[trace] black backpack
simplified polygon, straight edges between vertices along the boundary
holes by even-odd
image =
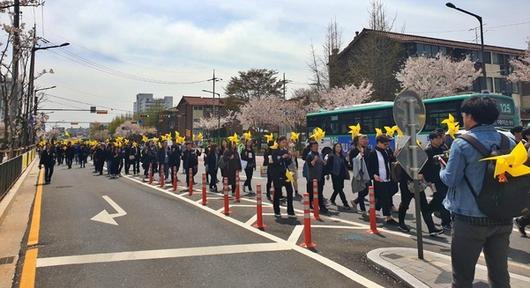
[[[530,174],[517,177],[513,177],[506,172],[507,182],[501,183],[494,175],[496,160],[485,160],[486,167],[482,189],[478,195],[466,175],[464,178],[475,199],[479,209],[484,214],[490,218],[496,220],[508,220],[523,214],[523,211],[530,207]],[[507,136],[500,133],[501,137],[501,142],[500,146],[493,146],[491,150],[487,148],[474,137],[465,133],[459,137],[467,142],[472,146],[484,157],[488,157],[509,154],[511,151],[510,142]]]

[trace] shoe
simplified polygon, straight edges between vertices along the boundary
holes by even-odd
[[[337,206],[335,201],[333,200],[330,201],[333,206]]]
[[[386,220],[386,224],[388,225],[397,226],[399,225],[399,223],[393,219],[388,219],[390,220]]]
[[[515,221],[515,225],[516,225],[518,229],[521,234],[521,236],[526,237],[527,237],[526,231],[525,230],[525,226],[521,224],[519,219],[516,218],[514,221]]]
[[[292,219],[296,219],[298,217],[294,214],[290,214],[289,213],[288,218]]]
[[[276,214],[275,212],[274,217],[277,218],[281,218],[281,214]]]
[[[297,193],[296,193],[294,197],[294,200],[299,201],[303,200],[303,196]]]
[[[452,230],[452,228],[450,224],[446,225],[443,225],[442,229],[444,230],[444,233],[446,233],[450,234]]]
[[[247,188],[247,186],[243,186],[243,191],[244,193],[248,193]]]
[[[326,208],[324,209],[320,208],[320,214],[322,214],[329,215],[330,213],[330,211]]]
[[[255,195],[257,194],[252,191],[248,192],[250,193],[245,194],[245,196],[250,197],[257,196]]]
[[[343,204],[343,209],[349,210],[353,209],[347,204],[345,204],[344,206]]]
[[[436,229],[434,230],[429,232],[429,235],[432,236],[436,236],[440,235],[444,233],[444,230],[442,229]]]
[[[401,225],[400,223],[399,227],[398,227],[400,231],[408,233],[409,231],[410,233],[410,229],[407,225],[403,224]]]

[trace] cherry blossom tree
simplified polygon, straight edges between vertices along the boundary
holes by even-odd
[[[284,120],[285,116],[284,112],[279,108],[283,108],[285,100],[274,96],[266,96],[262,97],[257,97],[251,98],[248,102],[241,106],[239,112],[235,114],[235,117],[240,123],[244,129],[257,128],[269,128],[274,129],[278,127],[278,124]]]
[[[135,135],[137,136],[139,135],[143,135],[147,133],[146,129],[145,129],[137,124],[133,124],[130,120],[126,120],[126,121],[118,126],[115,131],[114,135],[115,137],[119,136],[123,137],[128,138]]]
[[[481,70],[475,70],[474,63],[470,60],[469,56],[460,61],[456,61],[447,56],[438,53],[435,58],[421,56],[417,57],[409,57],[406,61],[402,69],[396,74],[396,78],[401,84],[402,88],[412,88],[416,90],[422,98],[435,98],[453,94],[456,92],[462,91],[472,86],[474,80],[480,76]]]
[[[323,109],[331,110],[340,107],[353,105],[360,104],[370,99],[373,92],[372,85],[371,83],[364,81],[358,86],[352,84],[348,86],[342,87],[333,88],[328,91],[320,92],[320,101]]]
[[[525,53],[524,56],[518,59],[514,59],[510,61],[510,63],[513,67],[513,72],[508,76],[508,80],[515,83],[517,82],[526,81],[530,81],[530,40],[528,43],[528,48]]]

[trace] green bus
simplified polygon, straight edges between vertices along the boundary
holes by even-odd
[[[327,146],[333,143],[341,143],[344,149],[349,149],[351,142],[351,137],[348,133],[349,129],[349,125],[360,123],[361,127],[361,133],[369,135],[370,141],[372,148],[375,144],[375,128],[380,128],[384,130],[384,126],[391,126],[395,125],[392,112],[393,102],[384,101],[382,102],[375,102],[343,107],[332,110],[323,110],[307,114],[306,119],[308,136],[315,127],[321,127],[326,133],[326,137],[323,142],[323,146]],[[503,130],[507,130],[515,126],[520,125],[520,115],[515,106],[513,99],[510,97],[498,94],[480,93],[473,93],[429,99],[424,100],[426,111],[426,124],[422,131],[423,137],[438,128],[446,129],[447,127],[441,124],[442,120],[447,118],[448,114],[452,114],[458,122],[462,124],[462,120],[460,108],[463,101],[473,96],[486,97],[486,96],[496,100],[500,113],[499,118],[495,124],[496,128]]]

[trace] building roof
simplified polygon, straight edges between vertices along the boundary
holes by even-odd
[[[434,45],[471,50],[480,50],[481,46],[480,44],[458,41],[443,39],[415,35],[398,33],[394,32],[380,31],[364,28],[354,39],[339,55],[348,50],[355,45],[357,41],[366,35],[376,33],[381,36],[383,36],[401,43],[417,43]],[[488,45],[484,45],[485,51],[520,56],[524,55],[525,50],[512,48]]]
[[[209,97],[191,96],[183,96],[177,106],[182,105],[180,104],[186,101],[188,105],[195,106],[221,106],[224,102],[218,98],[212,99],[214,98]]]

